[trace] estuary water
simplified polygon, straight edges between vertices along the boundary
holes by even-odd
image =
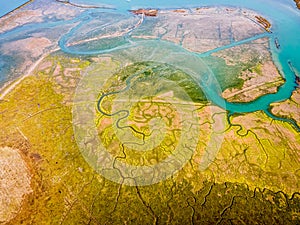
[[[298,131],[300,129],[294,121],[274,116],[269,112],[270,104],[288,99],[297,86],[296,79],[300,70],[300,36],[296,34],[300,27],[300,12],[295,6],[293,1],[289,0],[255,0],[251,1],[237,0],[190,0],[186,1],[178,0],[163,0],[159,1],[145,0],[146,1],[132,0],[73,0],[72,2],[79,4],[109,7],[121,13],[124,13],[131,9],[146,8],[157,8],[161,9],[178,8],[188,8],[206,6],[230,6],[234,7],[247,8],[258,12],[268,19],[272,24],[272,32],[270,35],[270,50],[274,61],[276,65],[285,79],[285,83],[281,86],[275,94],[267,94],[251,102],[245,103],[231,103],[226,101],[212,89],[206,91],[211,101],[232,113],[246,113],[261,110],[274,119],[280,120],[292,123]],[[66,46],[67,39],[72,37],[66,35],[61,39],[60,46],[62,50],[74,54],[89,54],[110,52],[108,50],[100,50],[95,52],[70,50]],[[276,49],[275,38],[280,42],[280,49]],[[241,43],[233,43],[232,47]]]
[[[72,0],[72,3],[100,6],[108,6],[114,8],[118,11],[125,12],[131,9],[146,8],[157,8],[161,9],[176,8],[185,8],[205,6],[228,6],[246,8],[259,12],[269,20],[271,21],[273,37],[277,37],[281,47],[280,52],[277,50],[273,38],[271,44],[271,48],[274,61],[281,64],[277,65],[282,72],[285,71],[284,76],[288,76],[288,68],[287,61],[289,60],[297,71],[300,71],[300,36],[296,34],[300,27],[300,10],[298,10],[292,0],[255,0],[251,1],[237,0],[181,0],[163,0],[159,1],[147,0],[142,1],[138,0]]]
[[[80,55],[98,54],[112,52],[119,49],[100,49],[95,51],[81,50],[67,47],[68,41],[80,30],[80,26],[88,23],[91,18],[89,18],[89,13],[103,11],[113,9],[112,11],[122,13],[128,15],[128,10],[142,8],[157,8],[161,9],[180,8],[191,8],[205,6],[225,6],[245,8],[259,12],[272,23],[272,33],[269,35],[270,39],[270,50],[274,61],[286,81],[278,90],[276,94],[267,94],[251,102],[245,103],[231,103],[226,101],[212,88],[207,89],[206,92],[211,101],[232,113],[246,113],[261,110],[274,119],[286,121],[292,123],[299,131],[300,129],[294,121],[274,116],[269,112],[270,104],[288,99],[297,86],[295,79],[300,70],[300,36],[297,34],[300,27],[300,12],[296,7],[292,0],[254,0],[250,1],[238,0],[164,0],[157,1],[147,0],[71,0],[69,1],[75,4],[103,6],[109,9],[89,9],[86,14],[73,19],[73,23],[79,23],[79,25],[62,35],[59,41],[59,45],[62,51],[73,54]],[[9,9],[3,10],[9,6],[12,9],[26,2],[21,0],[14,0],[1,9],[4,14],[8,12]],[[50,23],[46,23],[47,27],[57,26],[61,23],[70,23],[71,21],[66,22],[62,21]],[[280,49],[276,49],[275,38],[280,42]],[[12,35],[15,31],[10,34],[2,34],[2,38],[5,38],[5,35]],[[35,29],[39,26],[46,26],[41,24],[36,24]],[[232,47],[239,44],[241,43],[233,43]],[[28,28],[22,26],[19,30]]]

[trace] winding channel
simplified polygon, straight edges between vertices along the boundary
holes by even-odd
[[[146,67],[145,69],[134,74],[133,74],[126,79],[126,87],[118,91],[109,92],[102,95],[101,96],[97,102],[97,110],[104,115],[108,116],[112,116],[123,113],[126,115],[120,117],[117,121],[116,124],[117,128],[121,129],[125,128],[129,128],[133,130],[135,132],[143,136],[143,142],[144,140],[145,134],[136,130],[136,129],[131,126],[120,126],[120,122],[128,117],[130,113],[128,110],[120,110],[116,112],[112,113],[108,113],[103,110],[102,111],[101,104],[102,102],[104,98],[105,98],[108,96],[118,94],[125,92],[130,88],[131,80],[146,71],[146,70],[151,67]]]
[[[252,1],[249,4],[231,0],[233,1],[213,1],[206,5],[213,5],[217,3],[224,5],[224,4],[251,8],[271,18],[273,23],[272,34],[268,34],[264,33],[238,42],[231,43],[230,46],[223,46],[202,54],[197,54],[199,58],[209,56],[212,52],[216,52],[227,48],[237,46],[265,36],[270,36],[270,46],[273,60],[277,67],[280,71],[285,80],[284,84],[278,88],[277,92],[273,94],[266,94],[250,102],[244,103],[235,103],[224,100],[219,93],[215,92],[213,87],[205,90],[207,97],[215,104],[229,111],[229,115],[236,113],[248,113],[258,111],[263,111],[274,120],[278,120],[292,124],[299,133],[300,128],[293,119],[283,118],[273,115],[270,110],[271,103],[280,102],[289,99],[294,91],[297,87],[295,70],[291,68],[291,64],[296,68],[300,68],[300,56],[299,51],[295,50],[300,46],[300,40],[296,36],[295,31],[299,29],[300,21],[300,15],[290,9],[279,1],[264,1],[263,6],[261,0]],[[117,36],[122,38],[122,43],[116,47],[108,48],[101,48],[94,50],[77,50],[68,45],[69,40],[79,31],[81,27],[93,20],[93,13],[95,9],[89,9],[82,14],[80,22],[59,40],[59,46],[63,52],[78,55],[95,55],[115,52],[120,50],[127,49],[137,46],[142,42],[132,40],[129,36],[130,32],[135,29],[138,25],[131,25],[129,29],[123,32],[121,36]],[[274,43],[275,38],[280,40],[281,47],[279,52]],[[159,7],[167,7],[168,0],[159,3]],[[165,41],[158,39],[152,41],[154,45]],[[98,102],[98,110],[101,110],[99,106],[103,98],[101,97]],[[174,44],[175,48],[182,48],[180,45]],[[143,23],[143,16],[140,16],[140,23]],[[111,25],[106,23],[101,29]],[[124,13],[123,8],[119,13]],[[154,7],[157,8],[156,2]],[[182,50],[187,52],[187,50]],[[208,88],[204,86],[203,88]]]

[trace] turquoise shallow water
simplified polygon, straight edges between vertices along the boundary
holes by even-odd
[[[206,92],[211,101],[232,113],[245,113],[260,110],[264,111],[273,118],[290,122],[300,131],[300,128],[296,125],[294,121],[279,118],[271,114],[269,111],[270,104],[288,99],[296,87],[295,76],[295,72],[300,71],[300,36],[297,35],[300,25],[300,11],[297,10],[292,0],[255,0],[251,1],[237,0],[171,0],[163,0],[159,1],[147,0],[76,0],[71,0],[72,3],[88,5],[94,5],[114,8],[113,12],[126,15],[128,17],[133,16],[127,13],[129,9],[146,8],[185,8],[207,6],[229,6],[252,9],[258,12],[272,22],[272,33],[269,34],[270,40],[270,46],[273,59],[282,75],[286,80],[285,84],[281,86],[276,94],[268,94],[248,103],[231,103],[226,101],[212,88],[207,89]],[[1,37],[4,41],[7,37],[18,37],[20,31],[24,31],[28,32],[32,29],[45,28],[50,28],[65,24],[80,23],[76,26],[70,31],[66,31],[59,40],[59,44],[62,50],[67,53],[81,55],[86,55],[108,53],[131,47],[132,43],[127,41],[118,47],[101,49],[85,50],[66,47],[68,42],[80,31],[81,27],[93,19],[92,12],[110,11],[103,9],[90,9],[79,16],[68,21],[50,21],[43,23],[32,24],[24,26],[1,35]],[[16,0],[6,5],[15,8],[17,3],[21,4],[27,1]],[[279,51],[276,47],[274,43],[275,38],[279,39],[280,47]],[[232,47],[239,44],[241,43],[233,43]],[[291,64],[294,69],[294,72],[290,67]],[[7,65],[3,60],[2,64]],[[124,42],[124,38],[119,40]],[[157,44],[154,40],[153,45]]]
[[[20,6],[25,3],[29,1],[27,0],[11,0],[9,1],[5,1],[5,3],[2,3],[0,9],[0,17],[6,14]]]
[[[300,36],[296,34],[300,26],[300,13],[295,7],[292,1],[276,0],[278,1],[264,0],[247,1],[233,0],[207,0],[197,1],[193,0],[187,1],[181,1],[177,0],[169,1],[144,1],[132,0],[128,1],[106,0],[99,1],[95,0],[73,0],[79,4],[88,4],[100,6],[108,6],[114,8],[121,13],[123,13],[130,9],[145,8],[184,8],[204,6],[212,6],[221,5],[245,8],[255,10],[272,22],[272,34],[270,34],[270,46],[273,59],[282,75],[286,80],[285,84],[280,87],[276,94],[269,94],[262,96],[254,101],[247,103],[232,103],[225,101],[219,94],[215,92],[213,88],[207,89],[206,92],[211,101],[232,113],[246,113],[261,110],[274,119],[286,121],[292,123],[299,131],[300,129],[294,121],[276,117],[269,112],[270,104],[288,99],[297,86],[295,79],[295,71],[300,71]],[[84,54],[82,55],[97,54],[118,51],[121,49],[131,47],[130,43],[111,49],[102,49],[89,51],[70,49],[66,46],[67,41],[77,32],[77,27],[64,36],[60,41],[60,46],[63,51],[73,54]],[[277,49],[274,42],[276,37],[280,43],[280,50]],[[233,43],[232,46],[238,45],[241,43]],[[292,64],[294,72],[290,67]]]
[[[300,54],[295,50],[300,48],[300,36],[296,34],[300,26],[300,11],[296,9],[295,5],[292,0],[255,0],[251,1],[235,0],[185,0],[187,1],[179,0],[164,0],[158,1],[146,0],[142,1],[138,0],[73,0],[72,2],[80,4],[89,4],[99,6],[109,6],[115,8],[119,11],[124,12],[130,9],[147,8],[184,8],[204,6],[212,6],[221,5],[237,7],[245,7],[260,12],[270,20],[271,20],[273,25],[272,30],[274,36],[278,36],[282,49],[280,53],[282,59],[284,60],[290,59],[295,67],[300,69]],[[277,52],[273,52],[275,60],[278,57]]]

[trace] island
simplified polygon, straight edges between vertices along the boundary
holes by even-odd
[[[150,16],[154,17],[157,16],[158,10],[156,9],[139,9],[137,10],[130,10],[130,12],[132,12],[134,14],[138,15],[142,14],[146,16]]]
[[[295,2],[298,9],[300,9],[300,1],[298,0],[294,0],[294,2]]]
[[[299,111],[300,93],[297,65],[292,58],[289,64],[273,57],[286,51],[285,40],[276,29],[278,25],[269,15],[242,7],[200,5],[196,8],[139,8],[130,11],[111,7],[97,8],[65,1],[35,0],[15,11],[0,18],[0,64],[3,75],[0,98],[0,224],[89,224],[254,224],[258,221],[265,224],[297,224],[300,219],[300,166],[300,122]]]

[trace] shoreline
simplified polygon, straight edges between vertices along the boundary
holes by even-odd
[[[28,4],[34,2],[34,0],[28,0],[28,1],[24,3],[16,8],[8,12],[1,16],[0,15],[0,19],[7,16],[15,11],[20,9],[27,5]]]
[[[50,54],[63,48],[59,47],[42,54],[40,58],[30,66],[30,68],[25,72],[23,76],[21,76],[15,80],[9,81],[5,84],[4,82],[4,86],[0,88],[0,101],[4,100],[5,96],[15,89],[15,87],[23,81],[26,77],[30,76],[39,63]],[[149,11],[154,13],[157,14],[160,9],[141,9],[137,10],[129,10],[131,13],[141,15],[141,17],[137,24],[132,28],[128,30],[126,30],[120,33],[115,33],[114,35],[110,36],[95,37],[93,38],[82,40],[72,43],[66,43],[65,47],[67,47],[75,45],[84,43],[95,40],[99,40],[103,38],[107,38],[116,37],[124,35],[124,33],[126,33],[130,32],[137,27],[143,22],[145,16],[146,16],[145,12]],[[265,28],[265,29],[271,27],[271,23],[264,18],[257,12],[253,10],[251,10],[243,9],[246,10],[243,14],[247,11],[249,14],[245,15],[244,16],[249,19],[249,15],[254,18],[257,19],[256,22]],[[175,10],[171,10],[175,13],[182,13],[185,8],[179,8]],[[210,8],[216,8],[213,6],[211,7],[204,7],[205,9]],[[202,7],[200,8],[195,8],[198,12]],[[234,9],[238,9],[240,7],[231,7]],[[57,0],[55,1],[63,3],[63,1]],[[27,5],[29,3],[27,2],[32,2],[33,0],[26,2]],[[65,2],[65,4],[69,4],[69,2]],[[228,11],[228,7],[226,7],[227,12]],[[244,90],[239,90],[242,91],[246,91]]]
[[[31,65],[27,72],[22,76],[14,80],[5,82],[3,87],[0,87],[0,101],[3,101],[6,95],[8,94],[19,84],[27,77],[31,75],[31,74],[41,61],[50,54],[54,52],[63,49],[60,47],[58,47],[48,52],[43,54],[35,63]],[[108,36],[96,37],[79,41],[72,43],[67,43],[66,47],[67,47],[84,43],[105,38],[116,37],[124,35],[124,33],[128,33],[139,26],[141,24],[142,24],[145,16],[150,16],[152,17],[154,15],[146,15],[150,10],[150,13],[155,13],[155,16],[157,16],[157,13],[161,11],[165,11],[166,10],[156,9],[139,9],[137,10],[128,10],[129,12],[133,14],[138,15],[141,17],[137,24],[135,24],[135,26],[128,30],[126,30],[120,33],[116,33],[110,37]],[[171,10],[175,13],[177,13],[181,14],[183,12],[180,10],[191,10],[191,8],[179,8]],[[255,18],[260,15],[256,11],[250,10],[247,9],[247,13],[248,12]],[[71,5],[70,1],[56,0],[56,2],[64,4]],[[31,0],[11,11],[10,13],[28,4],[29,3],[34,1],[35,0]],[[217,7],[211,6],[213,7],[204,7],[192,8],[196,10],[211,8],[219,8]],[[234,8],[234,9],[239,7],[231,7]],[[256,22],[261,25],[257,20]],[[73,7],[77,7],[79,6],[75,6]],[[227,6],[226,9],[228,8]]]
[[[295,3],[297,8],[300,10],[300,0],[294,0]]]
[[[44,59],[50,54],[59,50],[60,50],[60,48],[56,48],[48,52],[43,54],[35,63],[31,65],[27,72],[22,76],[15,80],[9,83],[8,83],[1,88],[0,89],[0,101],[4,101],[5,96],[7,95],[16,88],[17,85],[21,83],[24,79],[30,76],[34,70],[39,64],[43,59]]]
[[[106,6],[102,6],[90,5],[86,5],[73,3],[69,0],[56,0],[56,2],[61,3],[66,5],[70,5],[76,7],[86,9],[106,9],[115,10],[117,9],[112,7]]]

